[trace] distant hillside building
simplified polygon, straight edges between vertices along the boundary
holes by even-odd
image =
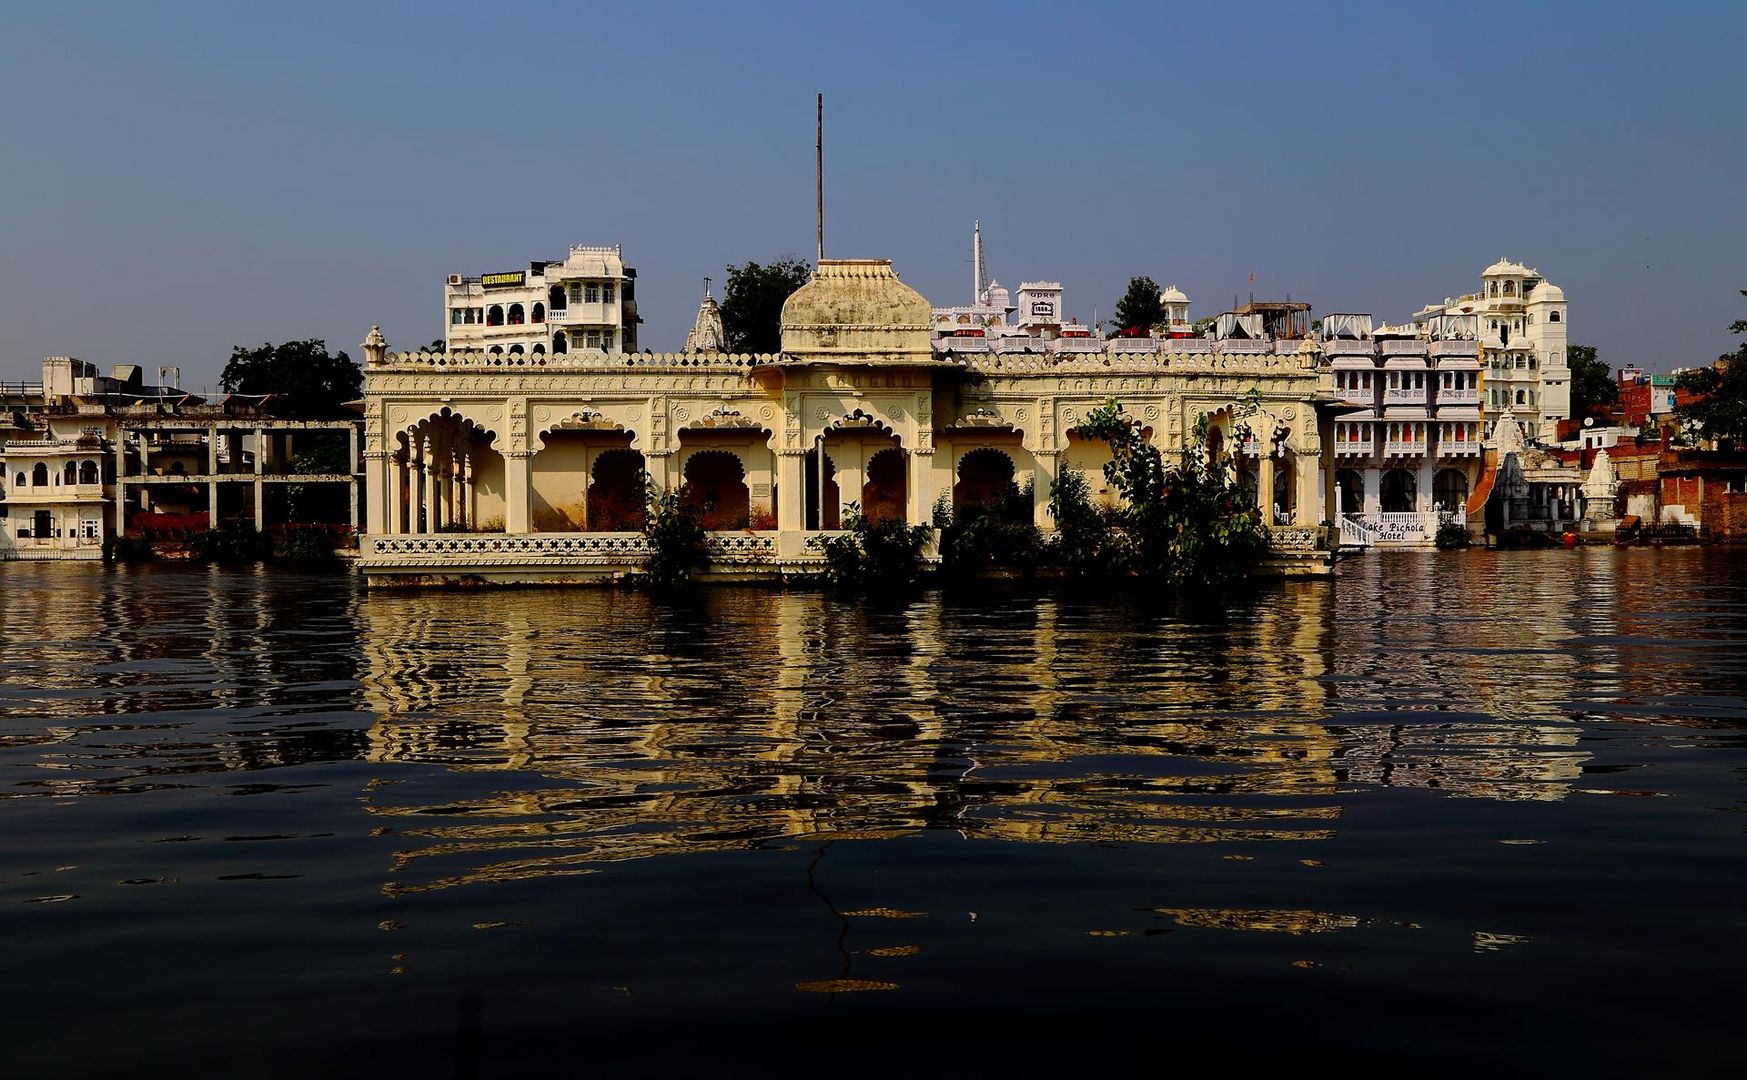
[[[619,246],[608,247],[572,246],[564,261],[532,261],[527,269],[487,273],[472,277],[451,273],[444,289],[447,351],[477,351],[500,356],[532,356],[588,350],[609,353],[637,352],[636,270],[625,265]]]

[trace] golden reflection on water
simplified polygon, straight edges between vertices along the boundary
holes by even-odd
[[[1424,558],[1367,565],[1397,575],[1388,585],[1283,587],[1226,620],[1195,624],[1134,606],[1045,595],[920,601],[892,612],[864,611],[813,593],[719,591],[676,613],[629,594],[369,594],[358,607],[369,761],[439,763],[460,773],[497,776],[436,803],[400,787],[365,792],[365,806],[402,838],[389,893],[586,872],[618,860],[952,829],[967,838],[1034,843],[1315,841],[1331,837],[1353,792],[1375,786],[1425,788],[1472,798],[1547,800],[1565,798],[1585,759],[1574,722],[1560,710],[1570,662],[1517,620],[1463,617],[1484,595],[1454,596]],[[1354,610],[1351,595],[1368,594],[1377,610]],[[1353,648],[1357,633],[1376,633],[1377,642]]]

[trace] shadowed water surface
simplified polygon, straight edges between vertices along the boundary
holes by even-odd
[[[1747,934],[1737,911],[1747,880],[1747,564],[1728,551],[1597,551],[1373,556],[1345,564],[1339,582],[1275,588],[1230,609],[1176,613],[1137,601],[1003,593],[934,595],[870,611],[816,594],[720,589],[672,604],[605,591],[365,593],[349,579],[248,571],[0,565],[0,915],[10,972],[0,1002],[11,1074],[94,1076],[140,1073],[523,1075],[533,1071],[1026,1073],[1053,1059],[1144,1061],[1157,1069],[1274,1064],[1395,1072],[1709,1072],[1732,1060]]]

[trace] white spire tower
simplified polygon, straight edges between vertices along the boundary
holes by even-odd
[[[975,220],[973,228],[973,289],[972,306],[982,303],[988,287],[985,268],[982,242],[980,232],[980,220]]]

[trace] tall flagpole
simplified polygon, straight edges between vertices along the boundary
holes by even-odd
[[[817,241],[817,255],[819,262],[823,261],[823,175],[822,152],[822,135],[823,95],[820,91],[817,96],[816,185]]]

